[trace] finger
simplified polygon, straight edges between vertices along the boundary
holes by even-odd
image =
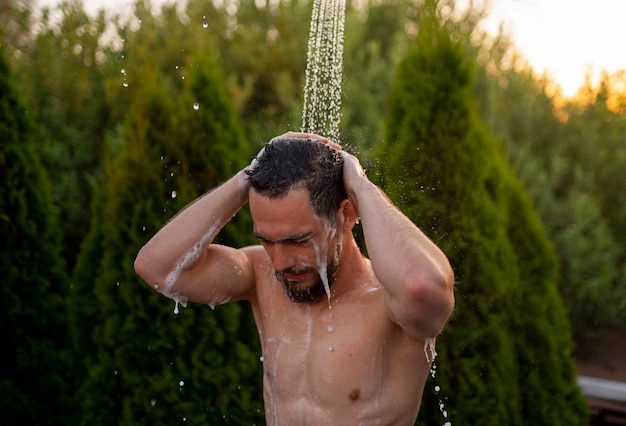
[[[331,140],[326,137],[313,133],[299,132],[289,131],[282,135],[274,138],[272,140],[282,139],[289,138],[299,138],[316,140],[326,144],[337,150],[342,150],[341,146],[337,143]]]
[[[326,143],[333,148],[339,151],[342,151],[342,146],[337,143],[328,139],[327,138],[325,143]]]
[[[342,146],[337,143],[326,137],[317,134],[311,133],[299,133],[300,137],[304,137],[304,138],[316,140],[323,143],[328,145],[337,150],[342,150]]]

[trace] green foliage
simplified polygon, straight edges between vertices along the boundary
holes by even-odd
[[[580,90],[586,95],[583,105],[572,101],[560,109],[556,107],[556,97],[548,94],[552,87],[548,78],[537,79],[502,37],[494,43],[486,56],[486,63],[480,70],[476,91],[482,116],[492,130],[504,143],[506,153],[516,171],[527,186],[545,224],[548,236],[555,246],[559,261],[559,288],[565,302],[576,342],[580,345],[588,338],[604,334],[626,323],[626,281],[624,273],[626,266],[625,231],[622,170],[626,167],[626,152],[621,136],[626,129],[626,117],[609,109],[609,101],[617,96],[611,90],[610,78],[606,75],[598,91],[589,86]]]
[[[252,0],[238,2],[237,12],[229,20],[232,24],[224,38],[220,56],[229,89],[235,102],[238,114],[246,130],[246,134],[261,141],[265,141],[288,130],[300,130],[303,98],[304,74],[306,68],[307,46],[312,2],[287,0],[259,2]]]
[[[420,415],[420,422],[435,424],[444,420],[439,410],[439,401],[446,400],[445,407],[453,423],[510,424],[582,425],[586,423],[586,409],[575,380],[567,316],[557,290],[556,259],[535,212],[521,185],[506,164],[495,140],[478,121],[472,106],[472,68],[464,47],[463,34],[450,34],[436,2],[426,2],[415,45],[399,66],[390,97],[390,113],[387,125],[387,143],[375,147],[382,162],[380,180],[391,198],[441,247],[451,260],[457,279],[457,304],[453,318],[438,343],[436,383],[443,391],[427,390]]]
[[[48,11],[44,13],[40,24],[26,36],[34,38],[24,47],[26,59],[17,63],[17,77],[34,120],[40,124],[34,128],[34,137],[40,142],[37,146],[38,154],[53,184],[50,188],[53,202],[59,212],[59,220],[62,232],[63,246],[62,254],[69,269],[73,266],[90,217],[89,204],[94,183],[100,172],[102,144],[109,121],[109,106],[101,101],[104,97],[104,73],[107,69],[101,65],[108,52],[101,44],[106,27],[103,15],[93,20],[88,17],[79,1],[62,2],[58,9],[60,13],[53,18]]]
[[[90,233],[82,250],[75,277],[75,322],[92,325],[90,332],[79,334],[77,348],[84,352],[86,379],[81,390],[82,424],[170,424],[178,421],[196,424],[237,424],[262,420],[260,362],[255,328],[251,324],[252,318],[237,304],[221,307],[211,313],[207,307],[191,306],[174,315],[174,302],[168,302],[152,289],[147,288],[135,274],[132,265],[138,249],[176,211],[241,168],[250,156],[250,147],[243,142],[231,105],[226,102],[219,70],[213,61],[211,50],[200,49],[185,58],[186,80],[180,88],[165,74],[145,62],[141,80],[133,82],[133,100],[117,142],[110,145],[119,147],[119,152],[112,154],[105,171],[106,182],[99,188],[93,208],[95,213]],[[227,244],[241,244],[249,233],[249,219],[244,219],[226,230],[221,236]]]
[[[415,7],[413,2],[401,0],[389,2],[373,2],[360,9],[355,5],[347,10],[345,28],[343,70],[343,97],[341,115],[341,143],[353,149],[361,150],[365,153],[384,137],[384,121],[380,118],[385,116],[386,108],[385,100],[390,88],[397,57],[395,46],[407,38],[402,28],[405,21]]]
[[[0,334],[3,340],[3,361],[0,370],[0,423],[15,425],[28,424],[59,425],[71,420],[67,387],[72,385],[69,375],[67,324],[65,314],[68,283],[60,253],[60,236],[56,213],[51,202],[46,174],[34,151],[32,125],[27,112],[17,94],[13,77],[4,59],[4,50],[0,48],[0,273],[3,281],[0,290]]]
[[[38,15],[31,0],[10,0],[0,11],[0,41],[25,107],[14,105],[15,89],[2,93],[0,118],[3,204],[0,214],[4,276],[2,329],[9,348],[2,391],[6,416],[20,410],[53,424],[72,421],[61,408],[79,383],[77,405],[85,423],[171,423],[183,419],[218,424],[261,420],[261,396],[255,332],[249,309],[236,305],[213,311],[195,306],[173,315],[173,304],[143,285],[131,269],[137,249],[183,205],[229,176],[257,151],[260,143],[286,130],[299,129],[311,1],[233,2],[168,2],[157,8],[152,2],[139,0],[129,15],[87,15],[80,0],[67,1]],[[577,412],[578,396],[572,390],[567,329],[553,281],[557,279],[577,342],[626,322],[626,231],[624,186],[626,109],[620,74],[604,76],[598,88],[587,83],[576,102],[564,102],[550,93],[553,85],[548,76],[537,77],[504,34],[494,39],[478,32],[482,12],[471,8],[457,20],[425,21],[419,5],[407,0],[349,2],[346,12],[341,138],[349,149],[357,152],[368,169],[381,165],[380,181],[403,209],[453,257],[459,282],[456,314],[438,346],[438,396],[429,388],[421,416],[441,423],[437,399],[442,398],[454,424],[463,410],[470,420],[503,418],[508,412],[527,424],[540,412]],[[220,235],[220,243],[248,244],[250,219],[243,214]],[[505,155],[531,195],[552,245],[547,242],[523,189],[500,158]],[[62,262],[57,266],[59,237],[66,270],[71,270],[80,251],[68,300]],[[504,144],[500,147],[473,116],[474,104],[487,128]],[[73,344],[67,354],[65,314],[68,310]],[[440,10],[453,10],[453,0],[441,0]],[[475,83],[471,81],[472,62],[478,64]],[[391,102],[385,101],[395,78]],[[22,370],[15,365],[46,366]]]

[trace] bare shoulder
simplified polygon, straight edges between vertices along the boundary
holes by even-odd
[[[275,273],[272,262],[264,248],[260,245],[251,245],[239,250],[246,255],[254,272],[256,285],[268,279],[273,279]]]
[[[388,338],[393,338],[397,342],[403,342],[411,347],[423,345],[424,341],[409,334],[393,317],[388,308],[388,302],[389,294],[386,289],[381,283],[371,267],[371,263],[367,262],[368,268],[366,268],[367,273],[364,275],[365,281],[353,291],[358,306],[365,306],[367,310],[367,317],[371,319],[376,318],[376,322],[382,333]]]
[[[257,244],[258,245],[252,245],[241,248],[240,250],[248,256],[254,263],[261,262],[265,261],[268,257],[265,250],[262,246]]]

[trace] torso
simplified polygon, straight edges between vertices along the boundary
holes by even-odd
[[[276,281],[271,263],[263,260],[264,254],[260,251],[256,268],[257,276],[257,293],[252,305],[260,336],[263,354],[266,421],[268,425],[414,425],[429,367],[424,354],[424,342],[412,338],[388,318],[384,303],[384,290],[377,281],[371,268],[357,280],[358,284],[351,290],[317,304],[295,304],[284,295],[282,285]]]

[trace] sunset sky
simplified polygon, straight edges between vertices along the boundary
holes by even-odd
[[[484,23],[485,29],[495,33],[500,23],[504,24],[505,31],[511,35],[516,45],[538,73],[546,71],[561,85],[564,95],[573,96],[583,83],[586,70],[590,67],[595,78],[604,70],[611,72],[626,69],[626,25],[622,23],[626,17],[626,0],[521,0],[482,0],[491,3],[490,14]],[[87,11],[92,14],[101,8],[110,8],[119,11],[125,6],[132,4],[134,0],[83,0]],[[58,2],[58,0],[37,0],[42,4],[50,5]],[[152,0],[156,3],[173,0]],[[463,3],[467,0],[458,0],[458,4]],[[482,4],[480,0],[474,0],[478,4]]]
[[[602,70],[613,72],[626,69],[626,26],[623,22],[626,17],[626,0],[523,0],[491,0],[491,13],[485,24],[486,28],[496,30],[500,22],[504,23],[504,28],[513,38],[517,47],[529,61],[537,72],[542,73],[545,69],[561,85],[564,95],[573,96],[583,83],[586,69],[589,65],[597,78]]]

